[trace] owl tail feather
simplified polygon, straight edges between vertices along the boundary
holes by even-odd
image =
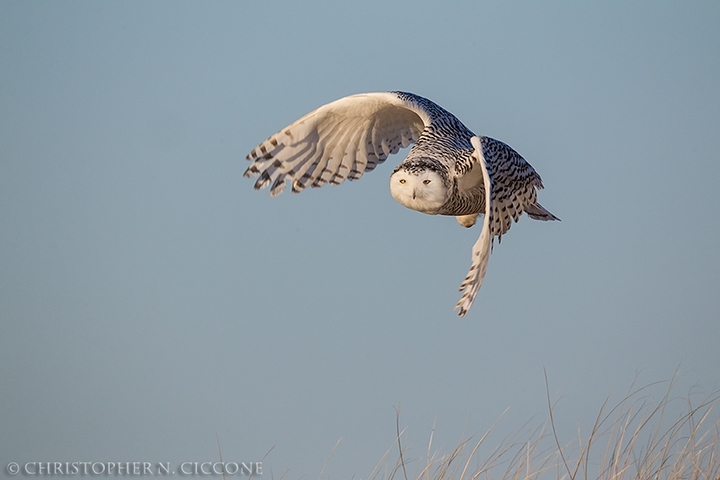
[[[547,221],[560,221],[560,219],[547,210],[538,203],[530,205],[526,205],[524,208],[525,213],[531,218],[536,220]]]

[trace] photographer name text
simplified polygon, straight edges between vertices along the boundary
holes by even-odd
[[[6,470],[9,475],[46,476],[70,476],[74,475],[89,476],[153,476],[157,475],[210,476],[247,476],[262,475],[262,462],[204,462],[190,461],[181,463],[174,469],[169,462],[148,462],[144,461],[122,462],[84,462],[78,461],[68,462],[32,461],[21,464],[12,461],[6,465]]]

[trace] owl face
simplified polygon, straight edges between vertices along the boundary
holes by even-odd
[[[441,176],[436,172],[432,170],[409,170],[400,168],[391,175],[390,180],[390,188],[391,194],[395,200],[408,208],[425,213],[434,214],[447,200],[448,191]]]

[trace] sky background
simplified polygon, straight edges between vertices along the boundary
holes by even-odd
[[[0,469],[11,461],[133,461],[172,462],[218,460],[216,433],[227,461],[263,461],[266,478],[317,478],[331,453],[322,478],[366,478],[395,441],[396,408],[413,472],[435,426],[433,449],[448,454],[462,438],[483,433],[502,415],[490,443],[498,443],[526,423],[542,425],[548,414],[543,368],[547,371],[559,437],[566,442],[589,430],[605,397],[618,399],[632,386],[677,378],[674,394],[705,396],[720,388],[720,194],[720,35],[718,2],[321,2],[49,2],[1,0],[0,9]],[[469,315],[459,320],[453,311],[480,227],[462,229],[452,217],[431,217],[403,208],[390,197],[387,178],[405,151],[355,182],[271,198],[243,176],[246,154],[267,137],[318,106],[349,94],[398,89],[421,94],[456,114],[472,131],[507,142],[525,157],[544,178],[539,201],[563,221],[546,224],[523,217],[494,249],[483,286]]]

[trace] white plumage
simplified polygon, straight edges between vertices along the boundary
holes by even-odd
[[[271,196],[282,194],[289,180],[295,193],[309,186],[319,187],[328,183],[336,185],[346,180],[355,180],[404,147],[414,144],[404,161],[394,169],[390,178],[390,188],[393,198],[406,207],[428,214],[454,215],[462,226],[473,226],[478,215],[484,215],[480,237],[473,247],[471,269],[459,288],[463,292],[456,306],[459,316],[464,316],[470,308],[481,285],[486,269],[493,238],[502,236],[524,211],[532,218],[542,220],[559,220],[536,201],[536,190],[543,188],[540,176],[518,153],[502,142],[486,137],[476,136],[453,115],[428,99],[405,92],[384,92],[348,96],[314,110],[274,135],[254,149],[246,158],[252,162],[245,173],[246,177],[260,176],[254,185],[256,189],[270,187]]]

